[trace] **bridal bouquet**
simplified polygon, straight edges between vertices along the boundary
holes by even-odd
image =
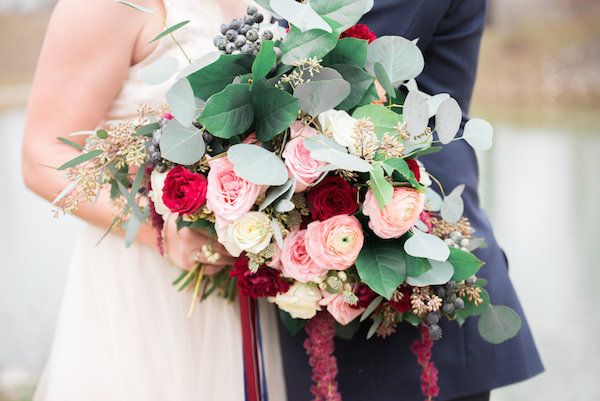
[[[114,122],[89,137],[81,155],[60,167],[73,182],[56,200],[65,211],[73,211],[78,202],[93,200],[99,190],[109,185],[113,200],[122,206],[122,213],[115,217],[114,227],[124,226],[128,245],[146,219],[156,228],[159,244],[165,216],[175,214],[181,227],[190,227],[211,233],[237,260],[235,265],[205,282],[202,267],[183,273],[175,283],[181,288],[194,287],[195,300],[217,290],[230,297],[234,281],[241,297],[264,298],[277,305],[286,327],[294,333],[304,328],[308,334],[305,344],[313,370],[315,400],[339,400],[332,340],[338,325],[353,333],[361,323],[369,324],[368,336],[392,336],[397,325],[405,323],[420,327],[421,340],[412,345],[422,369],[422,391],[428,398],[438,396],[437,371],[430,360],[432,342],[442,338],[440,319],[450,319],[461,325],[468,317],[479,316],[478,329],[484,340],[498,344],[516,335],[521,321],[513,309],[491,304],[485,280],[476,276],[484,264],[472,252],[485,244],[463,215],[462,186],[444,189],[418,157],[440,151],[443,145],[461,139],[479,151],[491,147],[492,128],[485,120],[473,119],[466,123],[462,136],[456,137],[463,117],[458,103],[447,94],[427,95],[418,89],[415,79],[424,68],[424,59],[415,41],[395,36],[376,37],[365,25],[355,25],[373,3],[366,0],[314,0],[307,4],[290,0],[262,0],[259,4],[290,24],[288,30],[264,22],[263,14],[251,5],[245,16],[223,25],[215,41],[216,51],[181,69],[173,59],[160,60],[141,73],[147,81],[157,83],[175,76],[172,88],[166,94],[168,110],[156,111],[142,105],[137,122]],[[166,29],[159,37],[172,36],[186,21]],[[207,258],[218,257],[206,246]],[[146,12],[134,3],[122,2]],[[67,137],[60,140],[75,146]]]

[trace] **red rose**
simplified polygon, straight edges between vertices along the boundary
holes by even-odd
[[[357,190],[353,187],[345,180],[338,176],[329,176],[310,190],[307,194],[307,200],[312,217],[315,220],[324,221],[331,217],[344,214],[350,215],[356,212],[359,207],[357,200]]]
[[[400,291],[403,295],[401,300],[397,302],[393,301],[389,302],[390,306],[400,313],[410,312],[412,309],[411,299],[412,291],[411,287],[401,287]]]
[[[273,297],[280,293],[286,293],[289,289],[289,285],[281,276],[279,271],[263,265],[253,274],[249,269],[248,264],[249,260],[246,255],[241,255],[236,261],[230,274],[231,277],[237,278],[237,285],[239,292],[243,295],[255,298]]]
[[[342,38],[348,37],[367,40],[370,43],[376,39],[378,39],[374,32],[369,29],[367,25],[363,24],[356,24],[348,29],[339,36]]]
[[[355,290],[355,294],[358,299],[358,303],[352,306],[353,308],[358,309],[363,308],[367,308],[371,303],[378,295],[373,291],[366,285],[361,283],[357,287]]]
[[[417,181],[421,180],[420,179],[420,167],[418,163],[415,159],[405,159],[406,162],[409,168],[413,173],[414,174]]]
[[[195,211],[205,204],[206,200],[206,195],[208,182],[205,176],[200,174],[194,173],[182,166],[176,166],[168,172],[167,176],[164,183],[162,200],[171,212],[183,214],[191,213]]]

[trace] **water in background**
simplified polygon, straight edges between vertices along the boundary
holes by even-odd
[[[597,362],[600,355],[600,344],[595,340],[600,329],[596,305],[600,300],[597,289],[600,278],[595,251],[599,244],[596,227],[600,227],[600,181],[597,155],[600,151],[600,132],[589,129],[578,132],[567,127],[555,130],[521,128],[499,125],[496,130],[494,150],[482,155],[482,189],[485,205],[495,225],[497,237],[508,253],[511,275],[527,314],[548,372],[527,382],[493,392],[493,401],[591,401],[600,399],[600,366]],[[47,204],[24,190],[18,169],[24,110],[0,111],[0,152],[5,168],[0,170],[0,180],[4,196],[0,197],[0,211],[5,211],[0,238],[2,263],[0,267],[0,392],[3,383],[21,381],[38,375],[48,352],[62,290],[65,283],[70,248],[82,224],[70,218],[53,219]]]

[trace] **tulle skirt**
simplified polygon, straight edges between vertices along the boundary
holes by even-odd
[[[50,356],[33,401],[244,401],[244,389],[241,336],[238,305],[213,296],[198,305],[191,320],[187,316],[191,294],[177,292],[170,284],[180,272],[150,249],[137,246],[125,249],[122,238],[110,235],[95,246],[103,231],[88,226],[76,245],[71,262],[70,271]],[[286,400],[274,308],[266,303],[260,306],[261,326],[269,399],[279,401]]]

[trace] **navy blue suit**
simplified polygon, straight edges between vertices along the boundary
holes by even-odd
[[[514,338],[500,345],[491,345],[482,340],[477,331],[477,318],[470,318],[461,329],[455,322],[443,322],[444,338],[434,344],[433,359],[440,372],[439,381],[441,393],[438,400],[442,401],[479,393],[529,378],[544,370],[519,302],[509,278],[507,261],[494,236],[490,222],[480,206],[478,194],[478,167],[474,151],[463,141],[456,141],[444,147],[442,152],[421,158],[428,169],[449,190],[460,184],[466,184],[464,195],[465,213],[480,236],[485,237],[489,246],[476,252],[486,264],[479,275],[489,280],[488,290],[493,303],[511,306],[522,316],[523,324],[520,333]],[[362,19],[378,36],[399,35],[411,39],[419,38],[418,44],[425,56],[425,70],[417,79],[420,89],[429,94],[448,93],[457,100],[466,113],[468,109],[476,72],[480,40],[484,24],[486,0],[375,0],[375,7]],[[418,334],[418,330],[403,323],[395,335],[384,340],[375,338],[366,341],[365,328],[350,340],[336,339],[336,354],[340,369],[338,377],[343,401],[409,401],[422,400],[420,388],[420,370],[409,347]],[[280,330],[285,375],[289,401],[308,401],[312,399],[310,395],[310,370],[303,345],[304,333],[292,337],[281,325]]]

